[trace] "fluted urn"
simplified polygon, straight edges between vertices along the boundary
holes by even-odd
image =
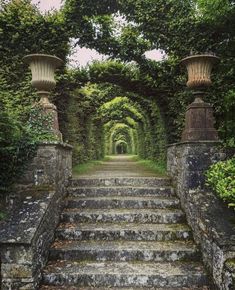
[[[182,60],[181,63],[186,66],[188,73],[188,77],[187,86],[192,89],[196,88],[207,87],[211,85],[212,83],[211,79],[211,75],[212,69],[215,63],[219,62],[219,58],[213,55],[206,54],[204,55],[196,55],[187,57]]]
[[[63,61],[59,58],[55,56],[43,54],[31,54],[24,57],[23,59],[30,67],[32,74],[32,79],[31,83],[33,87],[37,89],[37,92],[40,97],[40,102],[39,102],[42,106],[45,112],[52,115],[53,121],[52,128],[56,136],[62,139],[62,136],[59,130],[57,107],[49,101],[49,96],[50,92],[54,89],[56,85],[55,76],[55,70],[63,64]]]
[[[52,90],[53,90],[56,85],[55,76],[55,70],[63,64],[63,61],[59,58],[55,56],[43,54],[30,54],[32,55],[28,55],[23,58],[24,61],[29,64],[32,74],[32,80],[31,82],[33,87],[37,89],[39,95],[43,95],[47,94]]]
[[[187,69],[188,77],[187,86],[192,89],[195,96],[194,102],[189,105],[186,112],[185,123],[185,128],[182,134],[181,140],[184,142],[187,141],[214,141],[218,140],[218,135],[217,131],[214,127],[215,121],[213,115],[213,109],[211,105],[203,101],[204,89],[208,87],[212,84],[211,78],[211,74],[213,65],[219,61],[218,57],[211,55],[206,54],[204,55],[197,55],[186,57],[180,62],[185,65]]]

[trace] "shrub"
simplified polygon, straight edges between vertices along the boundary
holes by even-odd
[[[52,133],[51,128],[51,117],[44,114],[42,108],[38,106],[34,106],[29,112],[30,120],[26,122],[15,115],[9,113],[0,102],[0,194],[6,193],[11,190],[12,186],[22,174],[29,160],[33,158],[38,144],[44,141],[55,141],[55,138]]]
[[[219,197],[229,204],[229,206],[235,207],[235,157],[232,158],[226,161],[222,161],[215,164],[210,167],[211,168],[206,172],[207,182]]]

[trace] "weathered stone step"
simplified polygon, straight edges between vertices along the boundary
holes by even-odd
[[[102,196],[98,197],[78,197],[80,198],[72,197],[74,198],[69,197],[67,200],[67,208],[92,208],[96,209],[101,208],[99,209],[110,208],[127,208],[125,209],[131,208],[135,209],[146,208],[152,209],[161,208],[178,208],[180,203],[178,198],[170,197],[166,198],[160,197],[157,198],[146,196],[141,197],[137,196]]]
[[[70,183],[72,187],[83,186],[141,186],[154,187],[169,186],[171,182],[170,178],[165,178],[145,177],[117,177],[115,178],[84,178],[72,179]]]
[[[58,241],[53,244],[50,250],[50,260],[77,260],[115,261],[148,261],[163,262],[186,261],[194,261],[199,260],[200,256],[199,250],[192,241],[157,242],[147,241],[149,242],[135,241],[136,242],[130,241],[111,241],[107,242],[103,241]]]
[[[188,240],[192,239],[192,234],[191,230],[187,225],[183,224],[146,224],[120,223],[122,224],[109,223],[83,224],[61,223],[57,229],[55,234],[58,239],[62,239],[67,240],[71,239],[78,240],[104,240],[108,241],[113,240],[134,240],[157,241],[182,240]]]
[[[147,290],[145,289],[152,290],[214,290],[208,286],[196,287],[198,286],[193,286],[189,288],[187,287],[182,287],[166,288],[146,287],[148,288],[138,287],[139,288],[133,287],[124,288],[122,287],[114,287],[116,288],[110,287],[86,287],[66,286],[51,286],[45,285],[41,287],[40,290],[120,290]]]
[[[81,196],[134,196],[158,196],[172,196],[174,193],[174,189],[171,187],[132,187],[125,186],[121,187],[70,187],[68,190],[69,193],[74,196],[78,195]]]
[[[170,287],[186,287],[203,286],[208,284],[208,280],[202,265],[199,263],[186,262],[164,263],[149,262],[147,263],[142,262],[140,263],[121,262],[117,263],[113,262],[91,262],[57,261],[49,264],[43,272],[43,283],[49,285],[88,286],[97,287],[106,286],[115,287]]]
[[[169,223],[178,223],[185,222],[185,214],[179,209],[158,209],[154,210],[144,209],[100,209],[82,209],[84,210],[76,209],[66,209],[62,214],[62,222],[71,222],[69,223],[82,222],[80,223],[88,222],[92,223],[99,222],[118,222],[141,223],[162,223],[160,224]]]

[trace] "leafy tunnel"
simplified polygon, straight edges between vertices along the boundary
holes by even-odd
[[[80,163],[95,159],[103,158],[107,154],[116,154],[120,153],[137,154],[142,158],[157,160],[164,160],[165,156],[166,134],[164,127],[164,122],[161,116],[160,111],[155,101],[143,96],[140,96],[135,93],[126,92],[119,86],[108,83],[89,83],[85,84],[82,88],[78,88],[66,96],[67,102],[65,111],[67,116],[66,121],[62,122],[63,133],[66,138],[74,147],[74,163]]]

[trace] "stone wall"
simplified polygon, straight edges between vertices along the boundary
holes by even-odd
[[[72,174],[71,170],[72,166],[72,146],[67,144],[59,143],[44,143],[38,147],[37,154],[30,164],[27,166],[27,170],[24,175],[19,182],[18,186],[25,186],[27,187],[37,185],[43,185],[48,184],[51,186],[56,186],[61,190],[61,186],[66,187],[67,185],[66,183]]]
[[[26,174],[22,177],[18,191],[19,196],[18,203],[8,220],[4,223],[0,224],[0,243],[1,265],[1,290],[10,289],[37,289],[40,282],[41,274],[41,270],[44,266],[47,260],[49,247],[54,238],[54,231],[58,223],[63,204],[63,200],[66,194],[66,186],[72,174],[72,153],[71,146],[60,144],[41,144],[37,150],[37,154],[33,160],[29,165]]]
[[[186,214],[188,222],[192,228],[195,240],[201,247],[204,263],[212,276],[215,287],[222,290],[235,289],[235,286],[233,285],[234,279],[231,268],[228,267],[227,261],[235,257],[235,226],[234,228],[235,216],[234,211],[228,209],[226,205],[205,187],[205,172],[211,164],[225,158],[224,154],[218,149],[218,142],[208,142],[201,141],[197,142],[189,142],[174,144],[168,147],[168,174],[172,177],[175,188]]]

